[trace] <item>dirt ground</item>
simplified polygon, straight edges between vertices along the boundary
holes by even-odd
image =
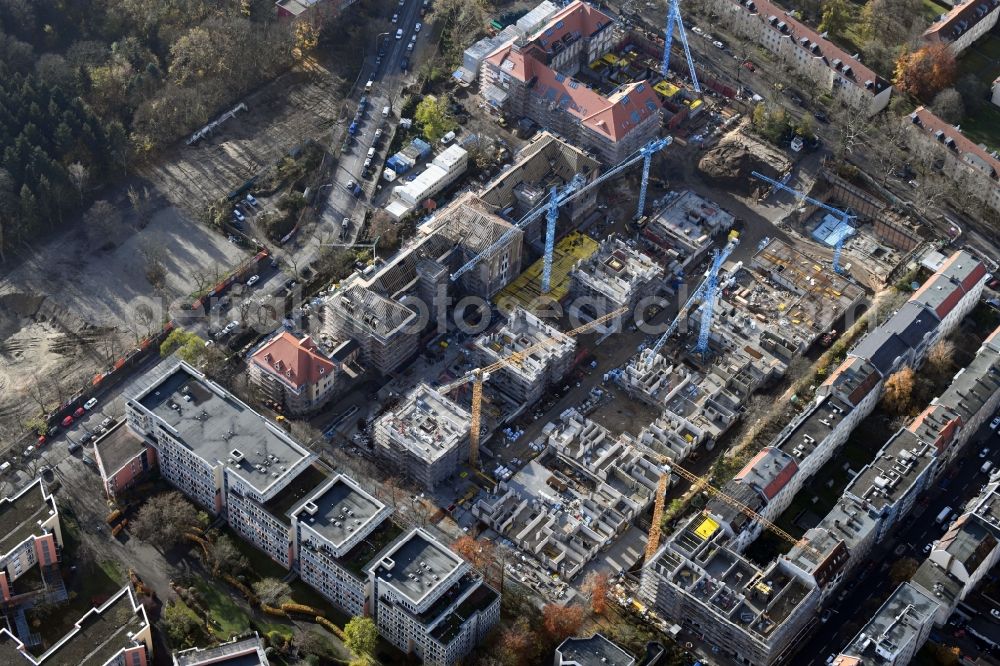
[[[214,136],[190,147],[182,143],[168,156],[142,170],[143,175],[156,185],[171,203],[191,213],[198,213],[210,202],[220,198],[309,138],[318,138],[333,126],[341,113],[343,101],[332,73],[318,66],[313,72],[294,71],[281,77],[246,100],[248,109],[223,123]]]
[[[128,216],[110,235],[116,245],[107,250],[95,247],[108,241],[106,237],[93,239],[79,229],[65,234],[40,247],[0,280],[0,442],[8,442],[21,433],[20,421],[40,410],[36,395],[50,404],[69,395],[135,343],[138,338],[161,325],[172,301],[185,298],[197,288],[191,276],[224,271],[245,257],[243,250],[163,202],[144,229],[139,230]],[[146,277],[147,262],[143,252],[157,251],[167,273],[161,289],[155,289]],[[113,201],[123,211],[128,202]]]

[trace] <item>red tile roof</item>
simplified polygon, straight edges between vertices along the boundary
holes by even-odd
[[[992,170],[992,177],[996,180],[1000,171],[1000,161],[984,148],[962,135],[960,131],[935,115],[924,107],[920,107],[909,116],[912,123],[921,127],[931,134],[941,132],[940,139],[946,146],[951,147],[948,143],[949,138],[955,144],[953,149],[963,154],[963,160],[975,166],[970,160],[969,156],[982,162],[986,169]]]
[[[299,339],[287,331],[283,331],[263,345],[251,358],[251,362],[277,377],[287,384],[297,389],[303,386],[316,383],[324,376],[332,374],[335,368],[334,363],[318,352],[316,343],[308,336]]]
[[[779,449],[765,447],[734,477],[739,480],[745,481],[753,474],[761,478],[750,480],[767,481],[761,486],[761,491],[768,501],[772,500],[792,478],[798,470],[798,466],[793,458]]]
[[[836,71],[844,78],[874,94],[882,92],[889,84],[876,73],[835,44],[786,13],[783,8],[767,0],[753,0],[756,12],[774,30],[791,38],[795,44],[817,57],[822,57],[828,66]],[[781,31],[776,25],[785,22],[787,32]],[[738,0],[733,1],[741,4],[744,11],[751,11]],[[771,16],[777,19],[772,25]],[[866,82],[871,82],[872,86],[868,87]]]
[[[659,98],[647,82],[639,82],[624,86],[611,95],[606,97],[576,80],[558,73],[545,64],[547,57],[545,49],[566,36],[578,33],[589,36],[611,21],[608,16],[581,2],[576,2],[569,5],[553,17],[530,44],[518,48],[511,42],[499,48],[487,57],[488,62],[518,81],[530,82],[531,92],[563,108],[587,127],[614,141],[619,141],[637,126],[662,109]]]
[[[932,24],[923,34],[924,39],[931,41],[951,42],[957,39],[976,24],[986,18],[1000,7],[1000,0],[970,0],[963,4],[959,2],[939,21]]]

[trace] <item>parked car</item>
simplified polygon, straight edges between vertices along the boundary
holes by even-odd
[[[455,139],[456,135],[455,131],[449,131],[440,140],[442,144],[446,145],[450,143]]]
[[[81,445],[86,445],[92,442],[95,438],[92,433],[86,433],[80,440]]]
[[[246,284],[248,287],[252,286],[258,282],[260,278],[259,279],[259,275],[253,275],[247,280]]]
[[[392,24],[396,24],[398,20],[399,16],[397,12],[392,15],[391,22]]]
[[[989,455],[990,451],[989,447],[984,447],[979,453],[979,457],[981,458],[985,458]]]
[[[1000,416],[998,416],[992,420],[990,424],[990,428],[993,430],[997,430],[998,427],[1000,427]]]
[[[233,215],[236,220],[240,222],[244,222],[246,218],[242,212],[238,208],[234,208]]]
[[[720,41],[716,40],[712,42],[715,47],[719,49],[724,49],[725,47],[724,43]]]
[[[245,201],[250,205],[254,207],[258,207],[258,202],[253,195],[248,193],[245,197]]]
[[[995,618],[996,618],[1000,619],[1000,611],[994,608],[990,610],[990,614]]]
[[[403,57],[400,63],[400,67],[401,71],[408,71],[409,65],[409,57]]]
[[[98,400],[95,398],[91,398],[84,403],[83,408],[89,411],[98,404]]]
[[[420,22],[416,22],[414,26],[414,31],[415,33],[419,33],[422,27],[422,23]]]
[[[100,426],[106,429],[113,425],[114,421],[111,417],[107,417],[101,422]]]
[[[397,40],[401,40],[403,36],[403,31],[401,28],[397,30],[395,34],[395,39]]]

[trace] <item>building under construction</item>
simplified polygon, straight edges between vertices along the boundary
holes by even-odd
[[[662,287],[663,268],[650,257],[634,248],[634,244],[613,236],[602,242],[598,251],[588,258],[577,262],[570,274],[572,295],[574,299],[584,299],[597,316],[626,306],[632,312],[641,299],[654,294]]]
[[[469,436],[471,416],[469,412],[428,385],[421,383],[412,389],[400,404],[377,419],[374,425],[374,439],[377,451],[391,461],[399,471],[410,477],[423,487],[431,491],[442,481],[456,473],[461,463],[469,459]]]
[[[571,281],[570,274],[574,266],[596,253],[599,247],[598,243],[586,235],[576,232],[572,232],[554,245],[550,289],[547,293],[542,291],[542,278],[544,267],[544,257],[539,258],[500,292],[495,299],[498,307],[503,311],[509,311],[518,306],[533,311],[541,307],[549,307],[553,301],[562,301],[570,292]]]
[[[576,346],[576,341],[522,308],[515,308],[508,316],[507,323],[492,333],[483,336],[475,342],[475,351],[480,366],[487,366],[536,346],[540,347],[518,361],[509,363],[491,375],[489,388],[498,391],[518,405],[532,404],[542,399],[546,389],[562,380],[572,363]]]
[[[661,207],[643,228],[643,236],[652,251],[663,259],[665,267],[671,272],[677,272],[695,264],[705,257],[713,245],[714,238],[730,230],[735,222],[735,217],[718,205],[690,191],[668,193],[661,201],[654,202],[654,208]]]

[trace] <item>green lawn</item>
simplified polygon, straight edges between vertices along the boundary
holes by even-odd
[[[959,78],[972,73],[989,87],[1000,74],[1000,35],[990,33],[984,36],[962,54],[959,60]],[[963,134],[977,143],[985,144],[989,150],[1000,150],[1000,108],[988,102],[983,105],[983,109],[973,116],[969,115],[960,124]]]
[[[934,22],[940,15],[948,12],[950,8],[938,3],[933,0],[923,0],[923,15],[928,24]]]
[[[191,581],[198,592],[201,600],[213,621],[213,628],[217,635],[223,639],[248,631],[250,627],[250,618],[248,613],[230,597],[226,590],[220,589],[224,583],[213,584],[209,581],[202,578],[196,578]]]

